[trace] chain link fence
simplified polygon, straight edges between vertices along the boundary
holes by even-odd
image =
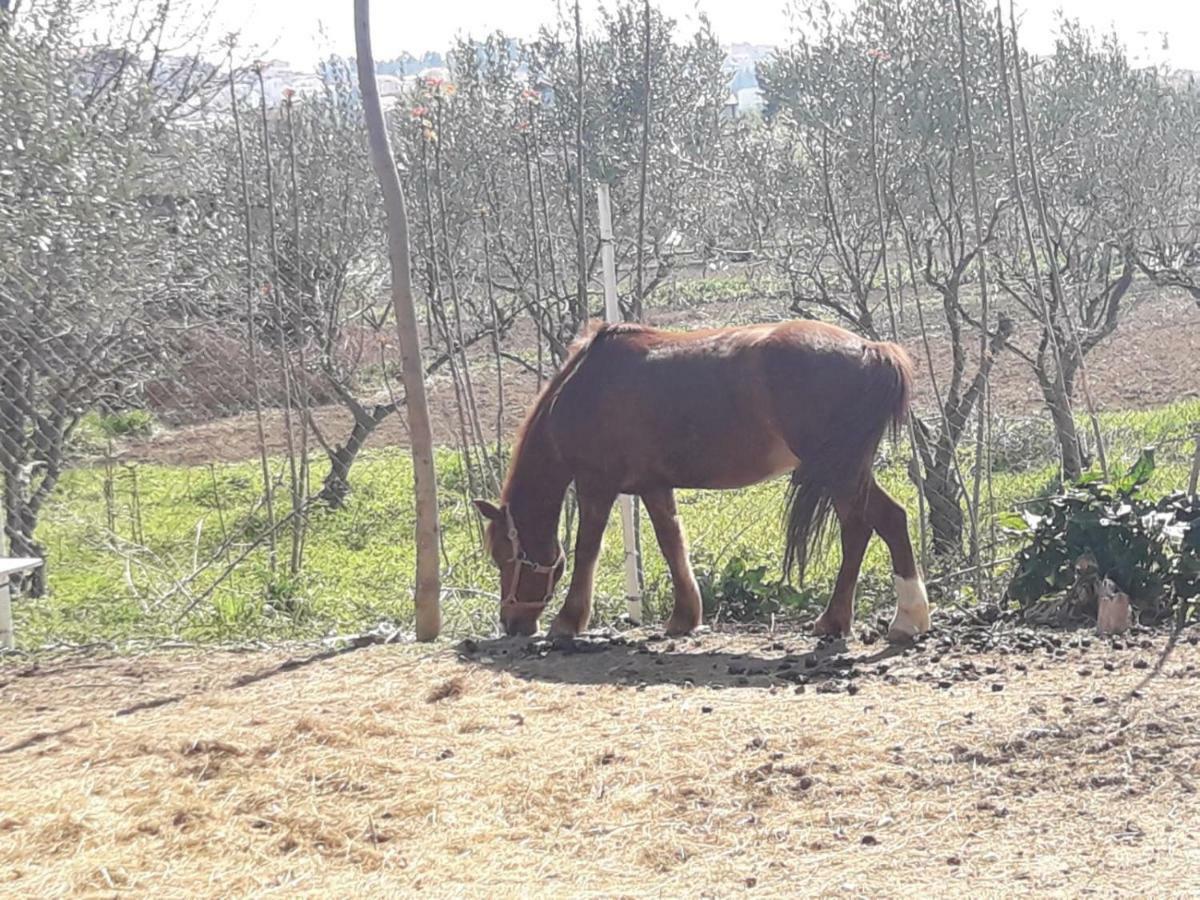
[[[48,439],[47,397],[84,364],[67,344],[41,343],[39,355],[25,354],[24,394],[6,396],[7,453],[24,448],[19,468],[9,470],[6,532],[12,554],[45,556],[45,581],[27,579],[17,597],[17,629],[23,646],[136,638],[238,639],[345,634],[380,626],[405,628],[411,617],[413,498],[394,342],[385,329],[346,345],[342,353],[378,358],[373,382],[363,377],[351,398],[339,397],[298,350],[249,333],[246,322],[213,320],[175,324],[148,378],[115,386],[63,429],[61,444]],[[971,488],[975,463],[974,420],[960,443],[957,464],[964,480],[962,554],[937,557],[913,479],[908,440],[882,447],[877,474],[882,484],[905,503],[935,591],[951,602],[968,602],[982,567],[990,596],[1001,596],[1017,542],[1003,528],[1003,513],[1037,509],[1059,486],[1061,448],[1032,374],[1013,359],[998,364],[990,380],[980,509],[972,515]],[[530,331],[517,330],[500,345],[501,357],[481,347],[466,355],[476,396],[469,410],[463,401],[466,370],[434,374],[430,388],[439,450],[446,625],[449,633],[490,633],[496,619],[496,574],[483,553],[470,498],[495,493],[514,431],[539,386]],[[1200,420],[1189,325],[1192,310],[1164,297],[1146,299],[1143,311],[1089,360],[1087,376],[1110,478],[1128,470],[1146,446],[1155,448],[1155,470],[1147,490],[1155,495],[1185,488],[1194,465]],[[730,560],[778,572],[783,488],[773,481],[737,492],[683,492],[680,506],[702,581],[715,582]],[[649,314],[685,326],[779,317],[778,304],[750,299],[739,289],[734,299],[681,308],[666,303]],[[597,617],[612,622],[624,611],[620,536],[614,519],[599,570]],[[649,616],[669,610],[670,586],[664,564],[653,545],[641,548]],[[889,602],[886,549],[873,541],[864,572],[863,602]],[[833,551],[811,570],[804,597],[817,610],[836,568]],[[1099,471],[1099,453],[1089,413],[1076,410],[1078,433],[1088,470]],[[915,413],[937,427],[929,373],[922,369]],[[484,444],[463,443],[464,419],[474,416],[489,429]],[[332,473],[360,437],[352,462]],[[924,353],[920,340],[907,342],[915,359]],[[568,547],[572,522],[569,509],[563,525]],[[33,509],[35,529],[19,531]]]
[[[611,184],[620,301],[625,314],[675,329],[817,316],[908,347],[919,373],[913,424],[899,444],[882,447],[877,477],[906,505],[928,574],[945,603],[1002,597],[1017,546],[1008,515],[1038,509],[1069,473],[1119,478],[1149,445],[1156,449],[1149,494],[1194,487],[1200,408],[1197,284],[1195,143],[1200,91],[1131,69],[1120,54],[1071,29],[1044,66],[1005,51],[989,7],[967,2],[965,22],[943,8],[898,16],[892,51],[880,49],[870,3],[826,34],[830,44],[762,60],[766,118],[739,118],[726,104],[724,52],[707,26],[688,36],[662,16],[628,8],[579,41],[562,23],[536,41],[461,41],[451,77],[400,78],[390,91],[390,127],[407,190],[440,479],[446,629],[452,633],[490,632],[497,613],[496,580],[470,499],[498,494],[512,439],[527,409],[600,299],[594,186]],[[22,647],[127,640],[309,637],[409,625],[413,575],[413,490],[380,213],[351,65],[331,58],[300,94],[268,84],[270,66],[236,64],[234,46],[165,62],[149,45],[93,48],[70,8],[0,18],[5,79],[0,111],[0,470],[6,555],[45,557],[46,567],[18,581],[17,631]],[[683,493],[679,501],[703,585],[718,585],[734,559],[773,585],[782,549],[782,486],[771,482],[738,492]],[[613,621],[625,608],[616,521],[599,568],[597,620]],[[671,595],[665,566],[653,546],[641,548],[648,615],[661,617]],[[874,541],[867,557],[862,602],[890,602],[885,549]],[[816,609],[837,565],[834,551],[819,558],[798,601]],[[963,53],[971,64],[944,71],[913,62]],[[1139,141],[1112,140],[1137,120]],[[562,528],[568,549],[574,516],[569,502]],[[959,118],[971,96],[973,133]]]

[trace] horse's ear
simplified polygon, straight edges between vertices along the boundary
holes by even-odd
[[[502,511],[489,501],[481,499],[476,499],[472,501],[479,514],[485,519],[491,521],[496,521],[502,517]]]

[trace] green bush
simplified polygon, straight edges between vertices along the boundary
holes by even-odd
[[[1010,513],[1000,521],[1008,532],[1027,536],[1029,542],[1018,552],[1007,596],[1026,609],[1048,596],[1069,590],[1075,582],[1077,561],[1089,554],[1095,559],[1098,576],[1111,579],[1147,618],[1158,618],[1178,601],[1189,601],[1195,597],[1196,555],[1190,548],[1197,541],[1195,520],[1200,518],[1195,498],[1172,495],[1157,504],[1139,495],[1154,470],[1153,450],[1145,450],[1127,474],[1109,485],[1093,477],[1064,490],[1046,503],[1043,515]]]
[[[705,618],[714,622],[763,622],[804,611],[818,602],[811,592],[799,590],[785,582],[769,578],[767,565],[750,566],[740,558],[734,557],[719,571],[704,563],[697,567],[696,576],[701,593]]]
[[[76,448],[84,451],[101,452],[108,441],[132,438],[144,438],[152,435],[157,425],[155,418],[150,412],[139,409],[131,409],[110,413],[93,412],[86,415],[75,430],[73,442]]]
[[[148,437],[153,433],[156,423],[152,414],[144,410],[136,409],[132,409],[100,416],[99,421],[99,427],[106,436],[114,438]]]
[[[1194,614],[1200,601],[1200,496],[1175,493],[1164,498],[1157,505],[1158,514],[1166,523],[1164,527],[1168,538],[1177,551],[1171,567],[1171,584],[1177,601],[1188,605],[1187,613]]]

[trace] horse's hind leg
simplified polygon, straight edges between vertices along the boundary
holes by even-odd
[[[892,557],[897,599],[896,612],[888,633],[889,640],[897,641],[906,640],[930,629],[929,607],[925,586],[913,552],[907,526],[907,515],[903,507],[872,480],[868,501],[868,514],[874,528],[888,545]]]
[[[814,625],[814,632],[819,635],[848,635],[851,629],[854,612],[854,597],[862,562],[872,531],[864,501],[860,498],[855,500],[840,500],[835,503],[835,510],[840,523],[842,559],[833,593],[826,608]]]
[[[668,488],[642,493],[642,498],[653,525],[659,546],[667,562],[672,578],[674,597],[674,607],[665,629],[669,635],[688,634],[702,623],[702,607],[700,593],[689,561],[687,543],[677,511],[673,491]]]

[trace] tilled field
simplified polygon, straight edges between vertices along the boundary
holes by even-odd
[[[1194,304],[1175,296],[1143,300],[1115,334],[1100,344],[1088,358],[1088,378],[1098,410],[1104,411],[1148,408],[1200,396],[1200,318]],[[244,413],[163,431],[150,439],[133,441],[119,448],[121,458],[169,465],[206,465],[212,462],[237,462],[255,458],[258,451],[256,422],[252,414]],[[1044,402],[1030,369],[1012,354],[1001,355],[991,378],[993,414],[1010,419],[1043,415]],[[665,311],[651,317],[653,324],[668,328],[691,328],[779,320],[782,310],[766,301],[753,303],[723,303],[697,309]],[[205,396],[242,395],[242,408],[249,408],[250,385],[230,387],[231,371],[239,368],[238,360],[220,360],[210,366],[190,367],[188,379],[180,385],[189,412],[206,408]],[[505,434],[513,434],[536,395],[539,381],[526,370],[509,364],[505,368],[504,402],[501,419]],[[459,429],[455,392],[449,376],[444,371],[430,381],[430,403],[435,442],[453,446]],[[481,345],[474,350],[478,373],[473,388],[482,421],[491,427],[501,406],[490,364]],[[314,408],[312,418],[326,438],[339,443],[354,423],[348,410],[336,405]],[[917,409],[927,410],[936,405],[923,344],[913,337],[904,342],[917,364]],[[389,416],[371,437],[370,447],[408,446],[407,426],[400,415]],[[283,454],[287,449],[282,413],[273,408],[264,415],[265,441],[269,454]],[[951,347],[944,337],[934,333],[930,347],[933,364],[944,384],[951,366]],[[530,352],[531,337],[521,332],[509,349]],[[968,341],[968,356],[975,348],[975,340]],[[205,381],[205,372],[211,372],[214,383]]]
[[[1004,895],[1016,893],[1182,896],[1200,884],[1200,634],[1189,630],[1158,670],[1166,635],[1147,632],[1111,641],[1082,632],[1049,632],[943,616],[935,633],[916,646],[895,650],[879,643],[822,644],[795,633],[714,633],[675,642],[647,633],[592,637],[563,648],[536,641],[491,641],[435,649],[381,644],[353,650],[298,648],[265,652],[157,651],[143,656],[50,658],[9,661],[0,670],[0,894],[265,895],[597,896]]]

